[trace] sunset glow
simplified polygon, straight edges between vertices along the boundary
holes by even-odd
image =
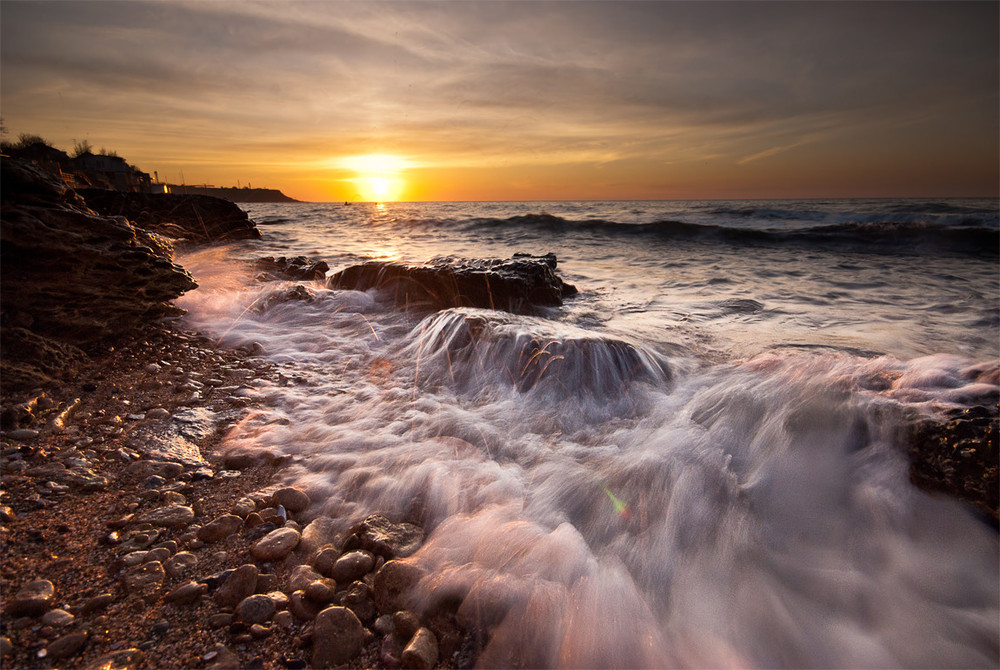
[[[10,137],[32,132],[67,150],[82,139],[118,152],[140,168],[173,183],[268,186],[302,200],[513,200],[947,196],[996,196],[1000,182],[1000,125],[998,117],[997,2],[800,3],[594,2],[536,3],[321,3],[23,2],[2,2],[3,124]]]

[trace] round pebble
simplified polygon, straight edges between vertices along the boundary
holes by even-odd
[[[269,533],[252,546],[251,552],[256,558],[267,561],[279,560],[291,553],[300,541],[300,532],[290,528],[278,528]]]

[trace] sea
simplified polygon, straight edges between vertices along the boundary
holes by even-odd
[[[231,430],[223,448],[268,450],[290,456],[281,477],[308,490],[316,513],[334,516],[346,527],[375,511],[425,528],[427,541],[409,560],[428,571],[413,593],[412,608],[422,614],[457,605],[459,619],[482,630],[480,667],[718,668],[993,667],[1000,665],[1000,562],[997,532],[971,508],[950,497],[922,492],[909,482],[906,433],[913,421],[971,405],[997,406],[1000,378],[1000,205],[996,199],[874,200],[354,203],[244,204],[264,237],[180,255],[201,287],[178,299],[187,326],[230,346],[250,346],[280,372],[275,381],[257,380],[241,391],[258,399],[261,407]],[[435,257],[506,258],[515,253],[556,254],[559,275],[580,291],[557,306],[527,316],[471,307],[436,311],[399,305],[381,291],[333,290],[320,281],[261,280],[251,261],[264,256],[323,259],[334,272],[370,259],[419,263]]]

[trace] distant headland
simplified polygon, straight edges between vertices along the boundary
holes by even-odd
[[[241,187],[217,187],[209,185],[182,185],[164,183],[129,163],[115,152],[102,149],[96,154],[87,140],[75,144],[72,156],[52,146],[39,135],[21,134],[18,141],[0,143],[0,153],[9,157],[32,161],[53,174],[58,174],[70,188],[101,188],[130,193],[207,195],[237,203],[299,202],[276,189]]]

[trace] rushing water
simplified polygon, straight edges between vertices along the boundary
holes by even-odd
[[[995,402],[998,391],[998,213],[996,201],[874,201],[330,204],[253,205],[249,212],[265,234],[263,240],[197,252],[181,259],[202,286],[180,300],[189,325],[233,345],[256,342],[285,375],[283,384],[259,385],[265,410],[228,438],[231,446],[282,450],[295,456],[286,478],[307,487],[320,510],[350,522],[375,510],[424,525],[430,538],[413,559],[430,570],[413,606],[423,610],[450,598],[463,601],[459,613],[491,633],[481,665],[535,667],[995,667],[1000,661],[1000,593],[997,534],[957,502],[920,493],[909,482],[902,430],[914,417],[972,403]],[[560,274],[581,290],[563,306],[531,317],[469,308],[424,312],[394,308],[379,292],[338,291],[308,282],[309,301],[267,301],[291,283],[254,281],[248,258],[308,255],[339,269],[370,258],[419,262],[434,256],[507,257],[517,251],[557,254]]]

